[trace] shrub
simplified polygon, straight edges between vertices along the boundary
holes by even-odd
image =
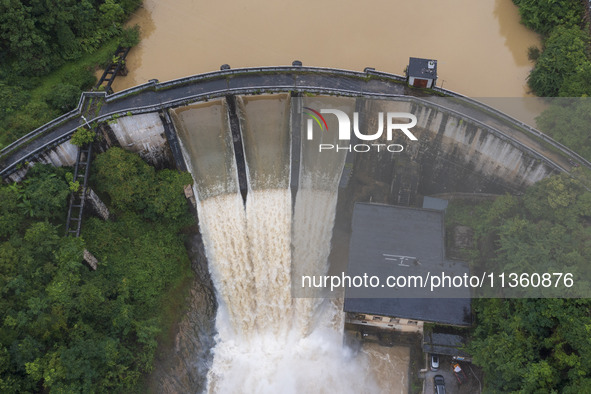
[[[95,84],[97,79],[92,71],[89,68],[81,67],[68,72],[62,79],[62,83],[69,84],[77,87],[81,90],[88,90],[92,88]]]
[[[80,96],[82,92],[80,88],[76,86],[72,85],[68,83],[60,83],[54,87],[46,98],[46,102],[53,108],[60,111],[65,112],[69,111],[75,108],[79,100]]]
[[[123,28],[120,39],[120,45],[123,47],[132,47],[138,44],[140,40],[140,29],[138,25],[136,25],[130,28]]]
[[[531,61],[537,61],[541,53],[539,48],[535,46],[530,46],[528,49],[528,59]]]
[[[79,127],[76,132],[72,136],[70,142],[74,145],[81,147],[93,142],[96,136],[95,132],[84,127]]]
[[[548,35],[556,26],[572,27],[576,27],[581,24],[583,17],[583,8],[580,1],[576,0],[512,0],[517,5],[518,5],[522,23],[528,27],[543,35]]]
[[[30,215],[42,219],[48,219],[58,217],[65,210],[69,191],[68,186],[60,174],[63,170],[54,167],[50,165],[35,164],[28,172],[24,190],[24,198],[27,202],[27,206],[30,210]]]
[[[180,173],[170,170],[163,170],[156,172],[154,168],[146,163],[138,156],[125,151],[120,148],[113,147],[106,152],[97,156],[93,163],[96,171],[93,177],[98,191],[107,194],[112,204],[119,212],[128,211],[133,211],[145,218],[154,221],[160,221],[165,220],[178,221],[180,217],[186,216],[187,206],[183,191],[184,185],[193,183],[191,177],[188,173]]]
[[[578,68],[589,62],[586,55],[587,46],[588,44],[586,34],[579,27],[567,28],[560,26],[553,30],[546,42],[546,46],[543,52],[539,57],[537,62],[528,79],[528,84],[537,95],[542,96],[553,97],[557,96],[566,77],[576,72]]]

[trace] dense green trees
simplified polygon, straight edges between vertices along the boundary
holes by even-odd
[[[565,145],[573,148],[580,154],[591,161],[591,134],[588,127],[591,123],[591,97],[585,97],[583,98],[555,98],[550,101],[551,105],[536,119],[539,129]]]
[[[96,172],[93,178],[98,190],[108,195],[111,203],[115,209],[127,212],[132,210],[147,219],[155,220],[163,218],[174,221],[186,213],[186,202],[183,195],[174,191],[183,190],[184,185],[192,183],[192,177],[187,173],[180,175],[174,171],[165,169],[157,172],[153,167],[147,165],[139,156],[130,154],[119,148],[112,148],[95,159]]]
[[[567,28],[579,26],[582,22],[582,6],[580,1],[572,0],[513,0],[514,4],[518,5],[522,23],[531,29],[543,35],[548,35],[556,26],[562,26]]]
[[[584,21],[585,6],[579,0],[513,0],[519,8],[523,23],[543,36],[543,49],[542,53],[530,47],[530,58],[535,61],[535,65],[528,78],[528,83],[532,91],[538,96],[551,97],[591,97],[591,45],[588,26],[589,21]],[[544,112],[538,122],[538,127],[552,137],[591,160],[591,143],[587,126],[576,120],[567,118],[577,114],[587,118],[581,111],[589,107],[586,102],[573,100],[564,105],[565,101],[553,101],[548,110]],[[551,117],[559,118],[563,123],[551,121]]]
[[[130,47],[138,42],[138,29],[122,29],[122,23],[139,4],[142,0],[112,0],[100,1],[90,0],[78,1],[70,0],[51,2],[36,0],[30,1],[6,0],[0,2],[0,148],[61,114],[74,108],[82,91],[90,89],[95,83],[94,66],[109,63],[118,39]],[[104,54],[97,50],[104,45],[110,46]],[[47,74],[63,66],[68,70],[58,70],[56,75]]]
[[[64,170],[36,164],[22,184],[0,185],[0,317],[0,393],[49,392],[128,392],[141,391],[141,376],[151,370],[158,334],[164,329],[162,317],[166,308],[165,299],[190,273],[190,267],[180,230],[193,223],[181,188],[191,177],[168,170],[156,171],[136,156],[115,148],[98,156],[93,165],[94,188],[109,204],[115,219],[106,222],[92,217],[85,219],[80,239],[62,237],[68,186]],[[97,271],[90,271],[82,262],[83,248],[89,249],[101,262]],[[126,185],[133,185],[132,198],[121,195]],[[110,169],[119,170],[111,174]]]
[[[473,306],[477,319],[470,350],[474,356],[474,362],[482,367],[485,373],[485,384],[489,391],[502,392],[549,393],[553,392],[568,393],[580,393],[591,384],[591,318],[589,314],[591,299],[481,299],[473,301]]]
[[[582,78],[578,73],[585,73],[586,68],[591,67],[591,63],[587,57],[588,45],[588,35],[577,26],[571,27],[559,26],[552,30],[545,42],[545,48],[539,57],[529,77],[529,85],[535,93],[541,96],[555,97],[560,95],[568,97],[572,95],[574,89],[581,89],[582,94],[591,92],[591,85],[581,85],[573,84],[573,80],[578,80]]]
[[[484,369],[487,389],[502,392],[559,392],[576,393],[591,382],[591,299],[527,299],[481,299],[472,301],[476,319],[469,350],[474,357],[474,362]],[[466,205],[450,204],[449,221],[471,225],[475,230],[475,248],[472,254],[474,268],[494,272],[576,272],[578,281],[591,278],[591,267],[587,266],[591,258],[591,194],[577,181],[565,174],[544,179],[530,188],[523,197],[507,196],[498,198],[491,204]],[[558,291],[564,295],[564,288]]]
[[[101,43],[120,32],[122,21],[142,2],[138,0],[75,1],[67,0],[58,2],[7,0],[0,3],[0,50],[3,54],[2,59],[2,66],[16,76],[35,76],[42,75],[59,65],[65,60],[75,59],[86,53],[96,50]]]
[[[583,4],[577,0],[513,0],[519,8],[523,23],[543,36],[543,51],[534,59],[536,63],[528,79],[528,83],[533,92],[539,96],[550,97],[578,97],[591,95],[591,63],[589,47],[589,31],[583,17],[585,10]]]

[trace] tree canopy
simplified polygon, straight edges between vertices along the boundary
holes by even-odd
[[[469,349],[474,361],[485,371],[485,387],[492,392],[553,392],[576,393],[591,382],[591,299],[532,298],[473,299],[475,322]],[[587,266],[591,258],[591,193],[578,181],[564,174],[547,178],[530,187],[522,197],[508,196],[498,197],[493,203],[467,204],[451,203],[448,212],[449,222],[469,225],[475,229],[475,245],[471,254],[472,268],[489,272],[575,272],[578,278],[591,278],[591,268]]]
[[[528,83],[532,89],[537,95],[553,97],[558,96],[560,92],[565,96],[571,96],[572,92],[568,89],[574,81],[584,77],[576,75],[579,73],[585,73],[587,68],[591,66],[587,57],[588,39],[588,35],[577,26],[571,27],[559,26],[553,29],[545,43],[545,48],[539,57],[529,77]],[[573,88],[585,90],[591,88],[591,85]],[[565,79],[568,81],[568,85],[564,85]]]
[[[588,24],[584,17],[586,6],[577,0],[513,0],[519,8],[523,24],[543,35],[543,49],[541,53],[536,47],[529,47],[530,59],[536,63],[528,76],[528,85],[536,95],[546,97],[591,97],[591,46]],[[560,142],[591,160],[591,145],[587,124],[582,124],[582,120],[589,117],[584,113],[588,106],[586,101],[559,101],[553,100],[550,105],[537,120],[539,128]],[[552,120],[553,116],[561,121]]]
[[[92,88],[96,81],[94,74],[96,66],[108,66],[118,42],[126,46],[134,46],[139,40],[139,28],[123,28],[123,22],[140,4],[142,0],[86,0],[40,1],[0,0],[0,148],[65,112],[72,110],[78,102],[82,91]]]
[[[580,98],[555,98],[550,101],[550,105],[536,120],[539,129],[553,138],[567,146],[571,147],[589,160],[591,160],[591,134],[588,127],[591,123],[591,97],[582,97]]]
[[[522,23],[531,29],[543,35],[548,35],[555,27],[560,26],[569,28],[579,26],[583,21],[582,15],[583,7],[580,1],[574,0],[512,0],[517,5],[518,5]]]
[[[0,185],[0,317],[0,393],[52,392],[140,392],[142,375],[151,370],[159,333],[166,328],[163,318],[166,308],[167,295],[192,274],[181,230],[194,224],[183,195],[183,184],[191,178],[169,170],[157,171],[133,154],[115,148],[98,156],[93,165],[94,179],[105,183],[92,185],[110,205],[115,220],[104,221],[91,217],[84,218],[81,238],[62,237],[68,188],[65,170],[39,164],[35,165],[21,184]],[[122,201],[112,184],[120,182],[133,186],[133,199]],[[99,259],[99,268],[92,272],[81,261],[85,247]],[[117,168],[120,172],[110,174],[107,168]]]
[[[2,66],[16,76],[35,76],[42,75],[62,64],[64,60],[78,59],[82,54],[96,50],[105,40],[119,33],[124,19],[142,2],[138,0],[109,0],[101,1],[85,0],[81,1],[67,0],[58,2],[7,0],[0,2],[0,47]]]

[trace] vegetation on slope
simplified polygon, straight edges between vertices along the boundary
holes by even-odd
[[[586,3],[578,0],[513,0],[518,7],[524,24],[542,35],[543,41],[543,49],[541,53],[536,49],[530,48],[530,57],[536,62],[528,78],[528,85],[536,95],[546,97],[591,97],[591,41],[589,33],[589,21],[585,19]],[[538,127],[553,138],[574,150],[591,161],[591,142],[587,126],[589,117],[589,100],[551,100],[549,109],[538,120]],[[556,117],[566,121],[562,127],[555,127],[561,123],[551,121],[551,117]],[[580,121],[570,122],[567,119],[573,116],[579,116]]]
[[[576,393],[591,383],[591,299],[551,299],[527,298],[523,299],[474,299],[473,304],[476,319],[469,351],[473,355],[474,363],[482,367],[485,374],[485,386],[491,392],[555,392]],[[527,272],[530,268],[538,272],[575,272],[577,278],[589,276],[591,256],[591,193],[565,174],[545,179],[530,187],[522,198],[508,195],[496,199],[493,203],[467,204],[452,202],[448,210],[448,225],[461,224],[471,226],[475,231],[474,248],[471,253],[473,269],[491,272]]]
[[[191,272],[181,230],[193,222],[183,194],[183,185],[191,182],[190,175],[168,170],[157,171],[135,155],[113,148],[98,156],[93,165],[93,180],[95,189],[106,201],[113,215],[113,220],[103,221],[91,216],[85,220],[81,238],[63,237],[63,223],[66,213],[66,200],[69,192],[64,169],[38,164],[31,169],[26,180],[20,184],[0,185],[0,293],[0,393],[43,392],[140,392],[141,375],[151,370],[159,332],[166,330],[167,298]],[[99,269],[91,272],[82,262],[82,253],[85,247],[99,259]]]
[[[139,38],[137,29],[123,29],[122,24],[139,5],[141,0],[74,1],[70,0],[54,2],[7,0],[0,3],[0,148],[65,112],[74,108],[82,91],[87,90],[95,84],[94,68],[100,64],[107,65],[118,44],[123,41],[127,45],[134,45]]]

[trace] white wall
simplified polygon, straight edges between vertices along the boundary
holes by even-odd
[[[165,153],[167,142],[164,132],[164,128],[158,113],[149,113],[137,115],[121,117],[114,122],[110,123],[110,127],[115,135],[119,143],[123,148],[139,154],[143,159],[155,165]]]

